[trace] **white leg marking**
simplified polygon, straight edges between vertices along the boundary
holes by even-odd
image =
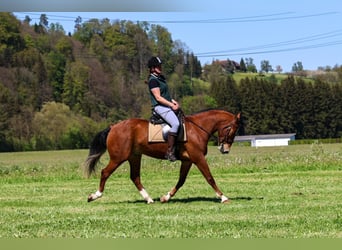
[[[169,200],[171,197],[170,193],[169,191],[165,197],[166,201],[170,201]]]
[[[142,196],[147,202],[149,204],[154,202],[153,200],[149,195],[145,189],[143,189],[139,191]]]
[[[221,203],[225,203],[226,202],[230,200],[224,195],[215,194],[221,199]]]
[[[95,193],[95,196],[98,198],[102,197],[102,191],[101,193],[98,189]]]
[[[102,197],[102,193],[100,191],[96,191],[94,194],[90,194],[88,197],[88,202],[93,201],[101,197]]]
[[[222,195],[221,198],[221,203],[224,203],[228,201],[229,200],[226,196]]]
[[[161,202],[164,203],[168,202],[171,197],[170,192],[166,193],[168,194],[162,196],[160,199]]]

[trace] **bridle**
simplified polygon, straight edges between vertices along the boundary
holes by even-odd
[[[223,138],[224,139],[219,142],[222,143],[232,144],[233,142],[232,136],[229,135],[231,135],[232,127],[232,122],[230,123],[226,126],[222,128],[222,130],[226,129],[226,132],[223,137]]]
[[[232,144],[234,140],[233,140],[231,135],[230,137],[230,134],[232,130],[233,121],[232,121],[227,125],[222,128],[222,130],[226,129],[227,130],[225,134],[224,135],[222,140],[220,140],[220,137],[218,137],[210,133],[205,129],[201,126],[190,119],[187,119],[187,117],[185,117],[186,120],[190,122],[203,131],[208,135],[218,141],[218,143],[222,144],[226,143],[227,144]]]

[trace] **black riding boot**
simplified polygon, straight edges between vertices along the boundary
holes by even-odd
[[[168,141],[167,139],[168,147],[167,152],[165,156],[165,158],[173,162],[177,160],[176,156],[175,155],[175,146],[177,135],[177,134],[172,133],[168,133]]]

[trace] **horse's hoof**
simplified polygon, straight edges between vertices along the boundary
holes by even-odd
[[[88,202],[90,202],[102,197],[102,192],[98,191],[97,191],[94,193],[89,195],[88,198]]]
[[[154,200],[153,199],[149,199],[148,201],[147,199],[147,204],[153,204],[154,202]]]
[[[95,194],[90,194],[88,197],[88,202],[94,201],[99,198],[101,198]]]
[[[92,196],[93,195],[89,195],[87,201],[90,202],[94,200]]]
[[[168,201],[167,197],[165,195],[161,197],[160,200],[161,203],[167,203]]]
[[[161,202],[163,203],[167,203],[170,199],[172,197],[169,191],[167,194],[162,196],[160,199]]]
[[[228,199],[221,202],[223,204],[229,204],[230,202],[230,200]]]

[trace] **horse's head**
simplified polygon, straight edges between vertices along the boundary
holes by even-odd
[[[238,113],[238,114],[234,116],[233,120],[231,121],[227,124],[223,125],[218,129],[219,149],[222,154],[228,154],[232,145],[234,141],[235,136],[240,124],[240,113]]]

